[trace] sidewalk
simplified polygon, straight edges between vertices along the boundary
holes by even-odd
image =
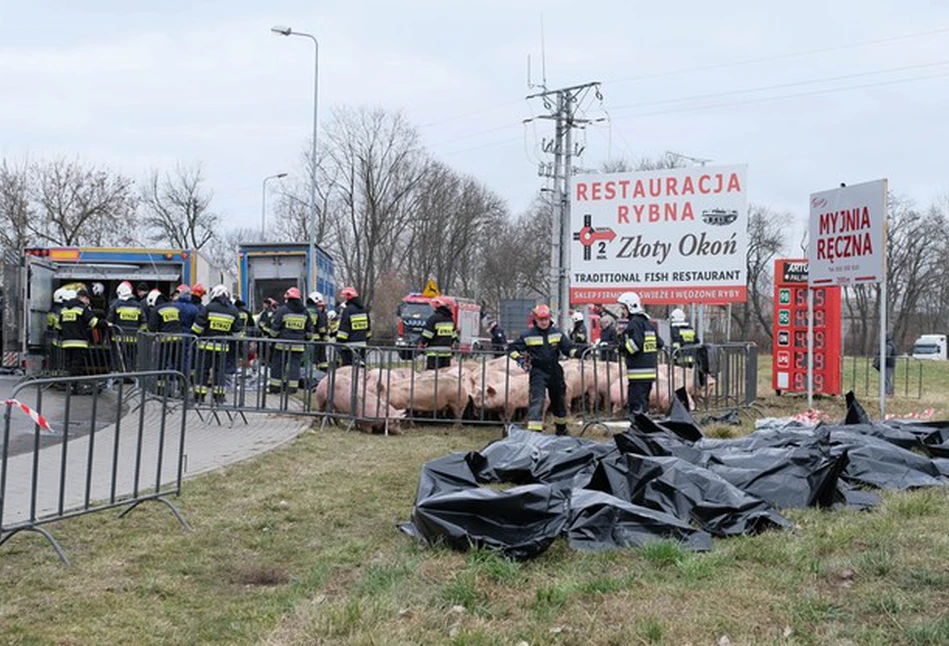
[[[33,517],[42,518],[58,511],[61,488],[64,512],[79,509],[88,504],[91,509],[103,501],[120,500],[134,494],[173,490],[178,471],[177,455],[181,440],[182,418],[180,409],[169,409],[162,424],[162,404],[157,401],[147,401],[143,409],[133,409],[118,422],[88,435],[41,449],[37,457],[31,452],[9,457],[5,492],[0,492],[4,502],[0,524],[6,528],[31,518],[31,485],[34,475],[34,457],[38,458],[35,474],[38,485]],[[185,423],[185,445],[182,475],[187,478],[264,453],[292,439],[311,426],[312,418],[260,413],[246,414],[247,424],[238,418],[231,427],[224,413],[219,413],[223,424],[219,426],[209,413],[202,411],[205,422],[193,411],[189,411]],[[113,469],[115,473],[115,491],[111,490]],[[88,464],[93,474],[87,483]],[[136,461],[140,466],[136,479]],[[60,477],[65,467],[65,478]]]

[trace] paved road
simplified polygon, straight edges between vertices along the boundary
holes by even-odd
[[[117,414],[117,398],[114,392],[104,391],[96,396],[88,395],[70,396],[68,429],[70,440],[87,435],[93,427],[98,430],[115,423]],[[65,415],[66,405],[66,393],[62,390],[47,387],[43,389],[41,400],[38,399],[38,387],[22,389],[16,397],[22,402],[40,411],[57,434],[39,433],[40,447],[52,446],[61,442],[67,428]],[[9,446],[10,455],[14,456],[32,450],[36,439],[35,426],[30,418],[15,408],[11,414]],[[9,376],[0,376],[0,400],[9,399],[21,377]],[[0,421],[0,457],[2,454],[2,421]]]

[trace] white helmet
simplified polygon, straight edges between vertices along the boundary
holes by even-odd
[[[686,319],[685,312],[679,308],[675,308],[670,314],[670,321],[673,323],[684,323]]]
[[[159,289],[155,288],[148,293],[146,297],[146,303],[148,307],[155,307],[158,299],[162,294]]]
[[[327,316],[330,321],[337,319],[337,315],[336,311],[331,311],[329,312],[328,312]]]
[[[116,289],[116,293],[117,297],[121,300],[127,300],[133,297],[133,289],[131,283],[127,281],[123,281],[125,282],[120,283]]]
[[[323,294],[317,291],[313,291],[308,294],[308,300],[309,300],[318,305],[320,304],[324,304],[324,299]]]
[[[618,297],[617,302],[620,304],[625,306],[628,310],[630,315],[640,313],[644,313],[642,307],[640,297],[636,292],[624,292]]]
[[[97,296],[102,296],[105,292],[105,286],[100,282],[95,282],[92,286],[92,293]]]
[[[575,322],[582,322],[584,321],[584,317],[582,312],[578,310],[579,311],[575,311],[572,315],[572,320]]]
[[[76,289],[69,289],[63,288],[63,303],[76,299],[78,294]]]
[[[66,290],[63,288],[59,288],[54,291],[53,296],[53,302],[57,304],[61,304],[65,302],[66,298],[65,297]]]
[[[214,300],[221,297],[228,298],[230,297],[230,293],[226,286],[222,284],[218,284],[211,289],[210,295],[210,299]]]

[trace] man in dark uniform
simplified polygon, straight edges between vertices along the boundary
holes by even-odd
[[[69,376],[79,376],[85,373],[87,365],[91,331],[95,329],[102,329],[108,326],[106,322],[97,318],[87,304],[79,298],[85,289],[79,291],[67,290],[64,295],[65,301],[59,315],[60,342],[64,355],[65,366]],[[75,392],[80,392],[75,386],[71,389]]]
[[[147,318],[145,308],[142,303],[135,299],[131,283],[124,281],[116,289],[117,298],[110,306],[106,319],[113,329],[112,340],[114,344],[113,363],[115,372],[132,372],[138,370],[138,357],[139,331],[147,329]]]
[[[313,352],[313,362],[317,369],[325,372],[328,368],[328,356],[326,344],[328,340],[329,322],[325,307],[325,301],[323,295],[317,291],[313,291],[308,296],[307,308],[314,328],[313,340],[318,342]]]
[[[695,346],[699,345],[700,341],[695,331],[686,320],[685,312],[679,308],[675,308],[670,315],[670,340],[674,353],[674,361],[677,366],[690,367],[695,363]]]
[[[305,342],[312,339],[313,331],[312,321],[302,301],[300,289],[291,286],[284,294],[285,303],[274,313],[270,335],[277,338],[270,366],[270,378],[268,384],[268,391],[275,394],[284,391],[295,393],[299,386],[302,359],[305,349]]]
[[[545,401],[545,394],[549,394],[557,435],[567,435],[565,394],[566,388],[563,370],[559,362],[560,355],[571,357],[577,356],[582,350],[582,346],[575,346],[568,337],[552,324],[550,309],[545,305],[538,305],[532,312],[533,325],[509,346],[509,354],[522,368],[530,371],[529,384],[530,396],[527,419],[527,430],[543,431],[543,417]]]
[[[600,318],[600,345],[602,348],[600,351],[600,359],[603,361],[613,361],[617,359],[616,349],[619,341],[616,326],[615,319],[611,316],[604,313]]]
[[[640,297],[634,292],[625,292],[619,296],[618,303],[623,306],[628,322],[625,329],[620,336],[620,351],[625,355],[627,380],[628,408],[631,422],[636,414],[644,414],[648,413],[650,391],[658,375],[658,352],[664,345],[655,327],[642,308]]]
[[[60,336],[60,313],[66,300],[67,289],[63,287],[55,290],[53,294],[53,303],[47,315],[46,326],[46,338],[48,349],[49,367],[51,375],[58,375],[62,374],[64,367]]]
[[[587,344],[587,333],[583,313],[579,311],[575,311],[572,315],[573,327],[570,336],[571,341],[576,344]]]
[[[507,345],[507,341],[505,333],[497,321],[492,321],[490,324],[488,329],[491,337],[491,344],[495,357],[499,357],[503,355]]]
[[[243,328],[239,313],[230,300],[230,295],[225,285],[217,285],[211,289],[209,304],[200,312],[192,327],[192,332],[199,337],[194,391],[198,402],[203,402],[208,392],[208,384],[212,385],[213,400],[218,403],[224,402],[226,392],[225,380],[226,370],[226,362],[231,344],[228,340],[221,338],[239,334]]]
[[[425,350],[427,371],[451,366],[452,349],[457,339],[457,333],[452,313],[448,301],[439,295],[431,300],[431,304],[434,309],[433,314],[429,316],[424,325],[420,336],[419,347]]]
[[[353,365],[355,355],[359,353],[360,359],[367,342],[371,337],[371,324],[369,316],[363,305],[355,288],[351,287],[344,287],[339,294],[343,300],[343,307],[336,336],[337,342],[343,346],[340,350],[341,365]]]
[[[149,292],[146,301],[149,311],[148,328],[149,332],[157,334],[154,346],[156,354],[153,363],[154,369],[182,371],[181,350],[183,339],[183,331],[181,323],[181,311],[157,288]],[[159,377],[156,382],[157,393],[163,393],[166,385],[164,377]]]

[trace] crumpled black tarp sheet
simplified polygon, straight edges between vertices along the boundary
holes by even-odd
[[[879,501],[869,489],[905,489],[949,484],[949,422],[872,422],[855,398],[848,393],[848,414],[844,424],[759,431],[743,438],[720,440],[703,438],[687,409],[675,397],[667,419],[655,421],[640,415],[630,430],[614,437],[614,443],[600,443],[580,438],[551,436],[509,427],[507,436],[478,451],[454,453],[424,464],[411,520],[399,528],[432,544],[443,543],[460,550],[478,546],[497,550],[512,558],[527,559],[543,553],[557,537],[565,537],[572,547],[587,551],[639,546],[655,540],[674,540],[693,550],[710,550],[712,538],[747,534],[791,525],[776,509],[808,506],[869,508]],[[490,484],[516,485],[508,489],[486,488]]]

